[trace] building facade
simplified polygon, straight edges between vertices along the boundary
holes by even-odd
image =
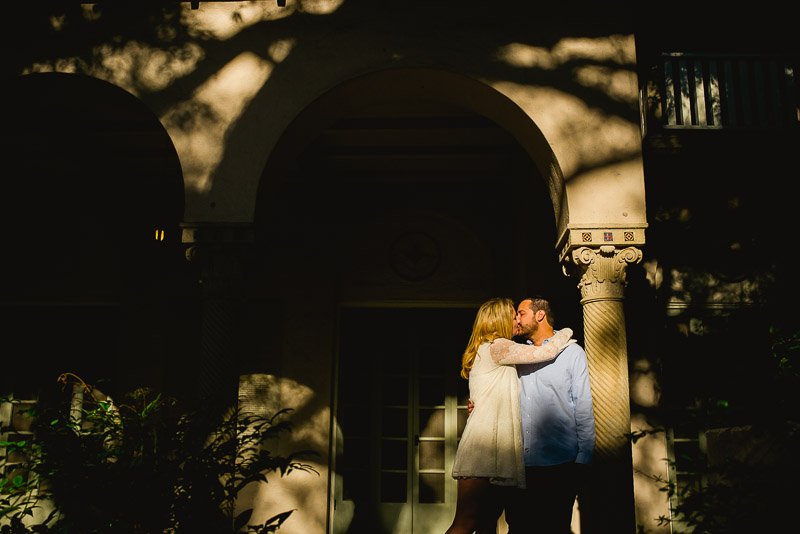
[[[783,44],[771,41],[741,68],[744,50],[719,51],[689,32],[682,42],[630,4],[550,6],[518,1],[502,6],[470,1],[418,4],[348,0],[251,1],[247,2],[166,2],[141,6],[69,3],[13,8],[17,27],[2,68],[7,117],[3,145],[9,170],[6,228],[14,228],[6,263],[8,334],[21,357],[8,365],[2,387],[33,399],[42,380],[66,371],[111,381],[112,395],[143,383],[180,395],[216,396],[260,415],[291,407],[296,432],[279,444],[282,450],[312,449],[317,473],[294,473],[241,497],[257,519],[296,509],[281,529],[287,533],[444,532],[453,517],[456,485],[448,474],[466,414],[466,384],[457,374],[476,306],[494,296],[548,295],[556,305],[559,324],[574,328],[589,356],[598,435],[594,475],[572,521],[576,532],[668,532],[672,505],[660,481],[678,479],[677,464],[668,461],[682,435],[654,430],[631,443],[629,433],[659,429],[669,373],[685,373],[665,352],[694,350],[661,342],[682,329],[696,333],[727,313],[764,301],[780,269],[750,264],[748,255],[769,247],[755,223],[742,225],[734,204],[758,214],[765,204],[751,192],[755,172],[781,169],[797,144],[796,58],[769,55]],[[779,95],[770,101],[724,96],[733,89]],[[55,352],[64,356],[31,374],[29,361]],[[697,260],[689,251],[715,254],[715,265]],[[728,177],[712,188],[712,168]]]

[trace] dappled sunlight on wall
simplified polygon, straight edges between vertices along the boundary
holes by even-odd
[[[656,408],[659,404],[661,395],[657,372],[652,361],[646,358],[641,358],[632,363],[630,374],[630,395],[632,403],[643,408]]]
[[[96,68],[89,68],[88,73],[107,80],[137,95],[143,93],[163,90],[179,79],[194,71],[199,61],[204,59],[205,51],[197,43],[186,43],[178,47],[171,47],[167,50],[131,40],[119,49],[106,43],[95,48],[95,57],[99,64]]]
[[[670,282],[668,306],[675,309],[690,307],[692,304],[703,303],[707,306],[737,304],[751,304],[761,301],[764,290],[772,282],[773,275],[768,273],[756,279],[749,279],[738,281],[727,281],[711,273],[705,272],[696,272],[692,270],[671,269],[669,276]]]
[[[493,14],[481,40],[457,31],[446,47],[427,29],[435,27],[440,16],[456,17],[443,6],[413,15],[392,6],[379,7],[354,0],[288,0],[283,7],[274,2],[200,2],[195,10],[188,2],[132,8],[103,4],[48,15],[50,31],[70,45],[67,49],[48,45],[45,53],[24,55],[18,60],[25,72],[57,71],[81,73],[109,81],[140,97],[161,119],[174,141],[184,173],[188,198],[186,219],[246,220],[251,214],[253,194],[273,144],[296,114],[326,90],[364,72],[423,66],[442,72],[458,73],[487,84],[522,109],[546,140],[532,157],[552,189],[557,220],[571,223],[587,221],[588,217],[575,218],[572,196],[594,197],[597,191],[569,190],[569,205],[563,201],[563,180],[602,167],[605,189],[614,164],[639,159],[641,149],[634,38],[623,30],[604,33],[577,26],[559,37],[551,30],[512,29]],[[530,128],[511,131],[527,149],[539,140],[531,141]],[[597,224],[618,217],[621,210],[609,210]],[[635,175],[629,181],[635,189],[641,183]],[[630,213],[632,219],[644,220],[641,213]],[[473,16],[465,4],[463,16]],[[484,112],[476,98],[475,110]]]
[[[180,103],[169,110],[161,119],[173,140],[181,159],[186,186],[197,192],[206,192],[211,188],[213,171],[222,158],[225,150],[225,138],[248,103],[264,84],[272,71],[273,64],[250,52],[240,54],[198,88],[190,99]]]
[[[311,14],[318,15],[325,15],[330,14],[337,10],[343,4],[345,0],[298,0],[294,1],[290,0],[286,2],[288,7],[296,5],[298,10]]]
[[[636,97],[636,84],[635,75],[632,71],[618,70],[606,66],[596,65],[588,65],[579,67],[574,70],[575,80],[581,85],[588,88],[593,88],[601,91],[614,100],[621,102],[629,102]]]
[[[498,58],[512,66],[527,68],[539,68],[549,70],[560,68],[571,62],[579,60],[589,60],[597,62],[610,63],[633,70],[635,63],[635,55],[633,51],[633,35],[613,35],[608,37],[596,38],[563,38],[550,49],[528,45],[523,43],[513,43],[501,47],[498,51]]]
[[[239,400],[240,406],[244,411],[264,417],[270,417],[282,409],[290,409],[296,412],[302,410],[311,402],[315,395],[314,391],[306,385],[301,384],[294,380],[264,373],[257,373],[239,376]],[[327,421],[325,427],[327,432]]]
[[[212,176],[226,150],[225,140],[247,105],[268,79],[274,66],[288,57],[295,43],[292,37],[269,40],[258,54],[249,51],[241,52],[210,73],[197,72],[203,62],[208,60],[209,50],[217,50],[215,42],[231,39],[245,29],[259,22],[284,18],[298,12],[323,15],[334,12],[342,1],[290,2],[285,8],[269,2],[231,3],[201,3],[199,9],[191,9],[188,2],[171,10],[165,10],[153,20],[155,41],[150,33],[143,39],[131,38],[145,31],[133,25],[125,30],[130,34],[97,33],[99,41],[82,50],[83,54],[36,60],[21,70],[22,74],[46,72],[81,73],[110,82],[144,99],[172,89],[176,82],[190,78],[191,97],[176,104],[172,99],[158,114],[173,140],[181,161],[187,190],[205,194],[212,186]],[[49,25],[57,35],[81,18],[84,24],[113,24],[119,14],[101,5],[88,5],[76,12],[50,16]]]
[[[666,498],[665,485],[669,479],[666,444],[663,431],[653,433],[653,427],[648,423],[644,414],[634,413],[631,417],[631,426],[632,432],[648,432],[632,445],[633,468],[634,472],[635,500],[637,523],[647,532],[654,534],[668,534],[672,529],[668,523],[659,525],[658,518],[668,512],[665,502]]]
[[[656,290],[660,289],[664,279],[663,272],[663,267],[659,264],[658,260],[643,261],[642,264],[648,283]]]
[[[497,52],[497,59],[519,71],[512,80],[494,80],[487,83],[507,96],[526,112],[545,136],[567,185],[569,224],[599,224],[612,221],[639,224],[645,223],[643,173],[641,165],[641,129],[638,112],[638,88],[634,39],[632,35],[611,35],[592,38],[561,38],[550,48],[517,42],[500,47]],[[598,203],[597,198],[604,198],[609,202]]]
[[[318,471],[319,475],[309,472],[293,472],[281,479],[274,478],[270,480],[268,484],[260,484],[253,498],[254,509],[251,523],[258,524],[279,513],[294,510],[292,514],[280,528],[281,534],[304,534],[308,532],[324,532],[328,517],[328,498],[325,490],[319,491],[320,482],[324,485],[327,478],[327,468],[311,462],[306,462]]]
[[[35,61],[22,70],[22,74],[46,72],[83,73],[115,84],[138,96],[144,93],[160,91],[170,86],[174,81],[190,74],[205,57],[205,50],[197,43],[178,40],[179,31],[173,18],[165,12],[161,19],[154,22],[158,42],[148,42],[144,39],[126,38],[121,35],[107,35],[105,40],[90,46],[88,53],[81,55],[68,55],[47,60]],[[96,4],[82,5],[82,18],[91,23],[102,24],[104,20],[104,9]],[[66,14],[50,16],[50,25],[57,36],[75,24],[73,12],[71,17]]]
[[[278,6],[276,2],[243,2],[236,4],[230,4],[218,2],[210,2],[200,3],[199,9],[190,9],[188,2],[182,12],[181,20],[189,29],[190,35],[205,39],[227,40],[233,37],[243,30],[262,21],[284,19],[297,12],[313,15],[327,15],[333,13],[343,4],[345,0],[287,0],[285,7]]]
[[[574,94],[552,87],[545,81],[527,84],[499,81],[492,83],[495,88],[507,95],[529,114],[551,144],[566,178],[585,169],[635,157],[640,153],[641,136],[636,110],[638,88],[635,67],[633,36],[613,35],[601,38],[566,38],[559,41],[550,49],[519,43],[506,44],[497,51],[498,59],[513,67],[550,71],[567,69],[571,73],[572,81],[589,90],[595,91],[623,106],[624,116],[604,106],[599,106],[584,95]]]
[[[277,2],[243,2],[236,4],[231,4],[220,2],[204,2],[199,5],[198,9],[190,9],[187,3],[181,13],[181,23],[185,25],[192,36],[203,39],[227,40],[254,24],[266,20],[277,20],[291,15],[295,9],[278,7]]]
[[[292,433],[282,435],[277,442],[265,444],[269,450],[274,450],[285,456],[304,450],[313,450],[318,455],[303,457],[299,461],[312,467],[316,472],[293,471],[284,477],[270,476],[268,484],[254,485],[250,493],[243,494],[237,504],[238,510],[252,507],[254,511],[251,523],[258,524],[277,514],[290,510],[296,510],[281,528],[281,532],[307,532],[311,525],[322,530],[326,524],[328,500],[327,493],[330,407],[315,404],[317,395],[311,388],[294,380],[263,373],[240,375],[239,398],[240,408],[269,418],[281,409],[292,409],[284,418],[294,424]]]
[[[155,21],[158,43],[132,39],[126,40],[119,36],[93,46],[89,56],[67,56],[33,63],[22,70],[22,74],[46,72],[84,73],[113,83],[136,95],[164,90],[176,81],[193,73],[200,62],[206,58],[206,48],[210,42],[230,39],[243,30],[259,22],[284,18],[297,11],[325,14],[333,12],[340,2],[302,2],[282,8],[271,2],[257,2],[236,4],[220,3],[201,3],[200,9],[191,9],[188,2],[181,5],[179,18],[164,13],[163,20]],[[289,54],[291,39],[277,41],[268,47],[268,53],[273,61],[280,62]],[[95,5],[86,5],[83,10],[84,19],[99,23],[103,21],[103,8]],[[57,34],[70,22],[66,14],[50,17],[50,25]],[[176,23],[180,24],[185,31],[184,39],[179,38],[180,31]],[[185,35],[198,41],[186,41]]]
[[[33,63],[30,67],[23,69],[22,74],[29,74],[47,72],[84,73],[112,83],[138,96],[144,93],[159,91],[168,87],[176,81],[194,71],[198,62],[204,59],[205,51],[197,43],[185,43],[180,46],[165,49],[134,41],[129,41],[120,47],[105,43],[93,48],[91,63],[80,57],[68,57],[47,61]]]
[[[533,46],[522,43],[512,43],[499,48],[497,54],[499,59],[509,65],[514,67],[525,68],[537,68],[547,70],[553,70],[560,65],[554,60],[553,55],[549,49],[543,47]]]

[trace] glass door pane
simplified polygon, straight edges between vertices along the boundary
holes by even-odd
[[[475,311],[467,309],[429,309],[420,311],[417,324],[414,360],[416,365],[414,398],[415,428],[417,445],[415,463],[413,524],[412,528],[414,533],[443,532],[450,526],[455,510],[457,486],[450,473],[457,445],[458,433],[458,388],[460,382],[468,383],[459,377],[462,353],[467,343]]]

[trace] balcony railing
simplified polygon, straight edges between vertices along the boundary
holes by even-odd
[[[797,77],[800,59],[765,55],[716,55],[672,53],[663,55],[647,90],[646,117],[651,130],[655,123],[665,129],[685,129],[796,128],[800,123],[800,113]]]

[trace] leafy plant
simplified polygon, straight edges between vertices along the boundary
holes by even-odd
[[[681,526],[679,532],[690,532],[694,534],[729,534],[791,531],[790,524],[796,528],[796,522],[791,512],[798,496],[795,482],[800,474],[800,470],[797,465],[757,465],[728,459],[723,465],[705,470],[703,474],[707,481],[701,486],[679,486],[662,479],[662,490],[678,497],[677,504],[672,512],[672,517],[659,517],[658,525],[673,524]]]
[[[692,425],[704,430],[710,443],[712,434],[723,449],[716,449],[714,458],[699,454],[684,454],[679,458],[682,469],[689,469],[685,476],[697,482],[678,485],[673,481],[652,477],[676,504],[670,517],[659,517],[659,526],[671,524],[680,531],[696,534],[716,534],[790,531],[797,528],[791,511],[800,495],[797,484],[800,477],[800,465],[795,452],[800,446],[800,402],[796,393],[800,382],[800,331],[784,336],[773,326],[769,331],[771,361],[765,358],[765,371],[751,374],[752,385],[746,396],[730,397],[706,396],[702,399],[701,408],[692,414]],[[666,425],[686,423],[687,413],[662,413]],[[631,433],[626,436],[633,442],[666,429],[657,427]],[[673,470],[679,469],[676,462],[671,462]]]
[[[286,417],[291,411],[285,408],[268,419],[236,410],[204,405],[188,408],[147,389],[138,389],[127,396],[124,403],[117,405],[94,396],[94,390],[72,375],[61,375],[64,385],[79,381],[87,398],[78,418],[63,407],[38,406],[30,412],[35,421],[35,440],[5,441],[6,455],[0,461],[4,473],[14,459],[24,458],[24,462],[0,480],[0,534],[17,534],[34,532],[96,534],[110,532],[125,534],[144,534],[194,532],[251,532],[260,534],[275,532],[294,511],[283,512],[260,524],[251,524],[252,509],[235,514],[235,498],[247,485],[267,482],[267,474],[273,471],[284,477],[293,471],[316,472],[312,466],[299,460],[315,453],[303,451],[284,457],[274,455],[264,447],[292,428]],[[53,510],[44,520],[34,520],[36,510],[46,505]]]

